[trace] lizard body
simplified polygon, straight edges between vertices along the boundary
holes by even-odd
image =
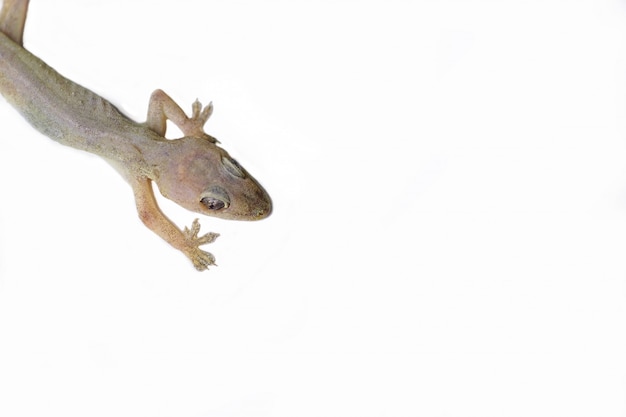
[[[133,121],[102,97],[62,76],[34,55],[22,47],[22,37],[29,0],[5,0],[0,11],[0,92],[24,117],[34,128],[59,143],[99,155],[105,159],[123,176],[133,189],[139,217],[145,225],[191,259],[196,269],[203,270],[214,264],[214,257],[198,247],[211,242],[219,235],[214,233],[198,236],[200,227],[197,218],[190,229],[181,230],[162,213],[153,194],[152,182],[156,182],[162,194],[188,210],[215,217],[238,220],[257,220],[269,216],[272,209],[271,199],[261,185],[221,148],[216,143],[216,139],[206,134],[202,128],[213,110],[212,104],[203,108],[197,100],[192,107],[192,116],[188,117],[178,105],[161,90],[155,90],[150,99],[147,122],[143,123]],[[176,124],[185,136],[179,139],[171,140],[165,138],[167,118]]]

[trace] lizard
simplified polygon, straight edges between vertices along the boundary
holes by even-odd
[[[64,77],[23,47],[23,36],[29,0],[4,0],[0,12],[0,93],[35,129],[61,144],[99,155],[119,172],[132,188],[138,215],[143,224],[190,259],[197,270],[202,271],[215,264],[215,257],[199,247],[214,241],[220,234],[210,233],[199,236],[200,226],[198,219],[194,220],[190,228],[179,229],[161,210],[154,195],[153,182],[157,185],[162,195],[190,211],[217,218],[233,220],[257,220],[265,218],[272,213],[272,201],[265,189],[225,150],[218,145],[219,141],[204,131],[204,125],[213,112],[213,104],[203,107],[197,99],[192,105],[192,113],[189,117],[169,95],[158,89],[152,93],[149,101],[146,122],[134,122],[110,102],[88,89]],[[185,136],[177,139],[165,139],[167,119],[173,122]]]

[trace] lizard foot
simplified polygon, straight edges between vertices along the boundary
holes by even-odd
[[[203,127],[212,114],[213,110],[212,102],[203,108],[201,103],[197,100],[192,105],[192,116],[188,118],[185,123],[184,130],[185,135],[206,138],[216,142],[216,140],[204,132]]]
[[[199,249],[200,245],[208,244],[214,242],[220,234],[211,232],[199,237],[198,236],[200,229],[200,225],[198,219],[195,219],[192,224],[190,229],[185,226],[183,233],[187,242],[187,248],[183,251],[193,263],[195,268],[200,271],[206,270],[210,266],[215,265],[215,257],[210,253]]]

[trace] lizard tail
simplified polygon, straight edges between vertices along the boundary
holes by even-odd
[[[23,42],[23,35],[29,0],[4,0],[0,12],[0,31],[6,35],[17,44],[21,46]]]

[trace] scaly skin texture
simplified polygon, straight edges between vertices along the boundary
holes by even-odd
[[[198,237],[200,226],[196,218],[190,229],[181,230],[166,217],[160,209],[154,196],[152,182],[156,183],[164,196],[191,211],[224,219],[243,220],[257,220],[269,216],[272,210],[271,199],[262,186],[222,149],[214,138],[205,133],[203,127],[213,111],[212,105],[203,108],[197,100],[193,105],[191,118],[163,91],[157,89],[150,98],[147,122],[137,123],[127,117],[105,99],[67,79],[22,47],[22,38],[29,0],[5,0],[0,11],[0,92],[24,117],[34,128],[59,143],[99,155],[105,159],[123,176],[133,189],[139,216],[145,225],[189,258],[198,270],[204,270],[215,263],[214,256],[198,247],[213,242],[219,235],[212,232]],[[169,140],[165,138],[166,122],[169,118],[186,135],[181,139]]]

